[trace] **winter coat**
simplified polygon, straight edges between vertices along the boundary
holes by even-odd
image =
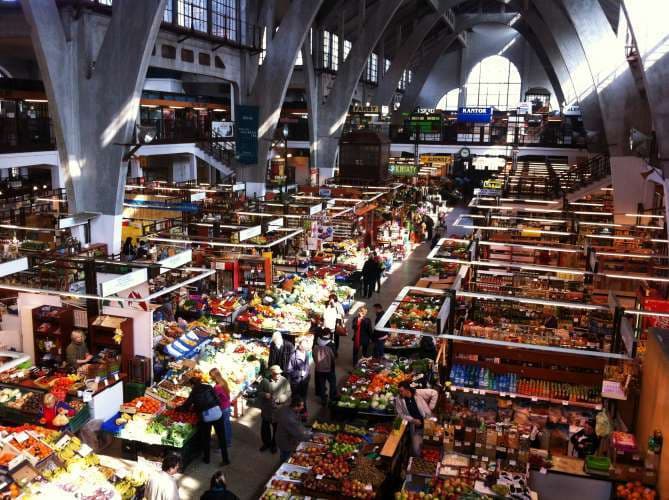
[[[219,400],[212,386],[204,383],[199,383],[193,387],[187,400],[182,405],[177,408],[178,411],[189,411],[192,407],[199,414],[212,408],[219,405]]]
[[[352,320],[352,328],[354,343],[354,345],[357,349],[362,344],[367,344],[369,343],[373,333],[373,329],[371,321],[367,316],[363,317],[362,320],[357,316]],[[360,330],[360,335],[358,336],[357,330],[359,321],[362,321],[362,324]]]
[[[275,381],[270,378],[264,378],[259,385],[258,396],[262,419],[275,422],[276,412],[279,408],[289,402],[292,394],[290,384],[287,378],[279,374],[279,378]],[[267,399],[264,394],[270,394],[271,398]]]
[[[303,352],[305,358],[301,359],[297,356],[300,351],[296,350],[291,354],[286,371],[288,377],[291,384],[298,384],[309,378],[310,369],[309,356],[307,352]]]
[[[439,395],[438,391],[431,389],[417,389],[414,397],[420,414],[425,418],[431,417],[433,409],[434,410],[437,404]],[[395,399],[396,414],[404,420],[412,418],[407,408],[406,403],[402,397],[398,395]]]
[[[294,451],[300,442],[307,440],[309,435],[298,416],[293,409],[288,406],[284,406],[277,411],[277,428],[275,436],[276,443],[278,448],[283,451]]]
[[[332,348],[329,342],[324,344],[323,344],[319,340],[313,349],[314,362],[315,366],[315,371],[321,373],[329,373],[335,369],[335,356]]]
[[[270,344],[270,350],[268,360],[268,368],[274,365],[277,365],[281,367],[283,371],[287,370],[289,360],[294,348],[293,344],[285,340],[280,348],[279,348],[273,343]]]

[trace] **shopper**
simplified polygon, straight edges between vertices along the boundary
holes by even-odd
[[[381,280],[385,271],[385,266],[384,259],[380,256],[374,252],[375,259],[377,264],[377,271],[375,283],[376,287],[376,293],[380,293],[381,287]]]
[[[181,466],[181,459],[179,455],[172,453],[166,456],[162,463],[162,471],[152,474],[145,488],[143,500],[179,500],[178,485],[174,476],[178,473]]]
[[[385,332],[381,332],[375,328],[379,324],[380,320],[384,313],[383,308],[379,303],[373,305],[375,312],[375,319],[374,328],[372,336],[373,344],[373,349],[372,354],[374,358],[383,358],[385,349],[385,342],[389,335]]]
[[[260,449],[261,452],[270,449],[272,453],[276,453],[276,413],[279,408],[287,403],[291,397],[291,390],[289,380],[282,376],[283,371],[279,365],[272,365],[270,368],[270,378],[264,378],[261,382],[258,391],[258,396],[260,401],[261,415],[261,433],[262,445]]]
[[[74,371],[78,370],[82,366],[90,362],[94,357],[89,353],[88,348],[85,342],[85,335],[83,331],[79,330],[73,330],[71,334],[71,342],[66,349],[66,361],[69,368]]]
[[[137,259],[147,259],[149,256],[149,249],[147,241],[143,240],[141,240],[137,249],[136,253]]]
[[[189,380],[191,391],[186,401],[175,410],[187,412],[193,409],[197,412],[199,417],[198,428],[203,449],[203,460],[206,464],[210,463],[211,431],[212,427],[214,428],[218,441],[222,456],[222,460],[221,465],[229,465],[229,462],[223,415],[218,398],[213,387],[205,383],[199,377],[191,377]]]
[[[239,500],[239,497],[227,489],[227,485],[223,470],[215,472],[210,481],[210,489],[205,492],[200,498],[200,500]]]
[[[412,446],[413,456],[417,457],[421,456],[422,439],[422,432],[425,419],[432,417],[432,412],[435,408],[437,403],[439,394],[436,390],[430,389],[416,389],[412,387],[409,381],[402,381],[398,386],[398,396],[395,400],[395,406],[397,415],[409,424]]]
[[[320,398],[323,405],[327,405],[328,398],[325,385],[329,383],[329,393],[330,401],[336,400],[336,390],[335,355],[327,333],[317,339],[313,351],[315,370],[315,390],[316,396]]]
[[[341,303],[339,302],[336,294],[332,293],[329,297],[323,315],[323,327],[333,332],[333,339],[335,356],[338,355],[340,331],[346,332],[345,328],[343,325],[345,317],[345,312]]]
[[[277,419],[276,440],[280,453],[280,461],[285,462],[296,449],[299,443],[308,440],[309,433],[302,423],[300,416],[304,413],[305,407],[303,399],[299,397],[295,397],[288,406],[283,407],[277,411]]]
[[[229,385],[225,379],[217,368],[213,368],[209,373],[211,380],[215,383],[214,390],[218,398],[223,415],[223,419],[225,430],[226,441],[227,447],[232,447],[232,438],[231,415],[232,411]]]
[[[290,383],[291,391],[293,397],[299,396],[306,401],[310,375],[310,363],[308,349],[309,342],[306,338],[302,338],[298,343],[297,347],[291,355],[286,372]]]
[[[363,298],[371,298],[377,280],[378,272],[378,265],[375,259],[375,255],[372,253],[370,253],[368,258],[365,262],[362,269],[363,285]]]
[[[294,349],[293,343],[284,340],[282,334],[279,332],[275,332],[272,336],[267,366],[270,367],[274,365],[278,365],[281,368],[282,372],[286,370],[288,365],[288,361]]]
[[[132,243],[132,237],[127,237],[123,245],[121,255],[122,260],[129,261],[133,260],[135,255],[135,249]]]
[[[371,321],[367,316],[368,311],[366,307],[363,306],[358,310],[357,315],[352,321],[353,341],[353,366],[356,367],[361,351],[363,357],[368,357],[369,345],[372,335],[372,325]]]
[[[431,241],[432,241],[434,228],[434,221],[431,216],[432,215],[426,214],[423,217],[423,221],[426,226],[427,236],[426,240]]]

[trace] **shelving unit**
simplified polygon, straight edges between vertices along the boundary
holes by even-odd
[[[73,309],[69,307],[41,306],[32,309],[32,317],[35,360],[36,365],[39,365],[45,355],[50,354],[56,357],[59,361],[64,359],[65,350],[70,341],[71,334],[74,327],[74,316]]]
[[[107,315],[95,317],[89,325],[89,343],[91,354],[95,355],[106,349],[119,351],[121,358],[121,371],[124,373],[129,373],[129,368],[134,356],[134,347],[133,320],[130,318],[125,318]],[[113,339],[119,329],[122,335],[120,344]]]

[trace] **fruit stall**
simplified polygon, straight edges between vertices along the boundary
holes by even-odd
[[[262,498],[264,500],[272,500],[286,497],[295,498],[307,497],[329,499],[341,498],[366,500],[386,498],[391,494],[394,478],[390,473],[393,462],[391,457],[384,455],[384,449],[387,441],[399,431],[387,423],[378,423],[374,425],[329,423],[316,420],[312,426],[309,441],[300,443],[295,451],[286,462],[281,465],[267,483]]]
[[[70,432],[61,432],[34,425],[23,425],[18,427],[0,427],[0,440],[3,446],[0,456],[0,491],[4,498],[20,498],[28,500],[51,497],[64,499],[89,498],[99,500],[131,500],[140,495],[149,476],[151,469],[139,464],[128,465],[128,463],[95,454],[90,447]]]
[[[447,328],[448,315],[451,305],[451,298],[449,294],[442,290],[417,287],[404,287],[376,325],[376,330],[391,334],[396,333],[415,335],[425,335],[438,336],[444,334]]]

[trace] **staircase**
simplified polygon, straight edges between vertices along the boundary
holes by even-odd
[[[575,201],[612,184],[611,170],[609,157],[605,155],[597,155],[578,165],[567,174],[564,181],[568,189],[562,189],[566,194],[567,201]]]
[[[234,175],[234,171],[231,167],[234,157],[234,141],[229,138],[225,138],[213,133],[211,139],[212,140],[196,142],[195,154],[199,158],[204,161],[227,177]]]

